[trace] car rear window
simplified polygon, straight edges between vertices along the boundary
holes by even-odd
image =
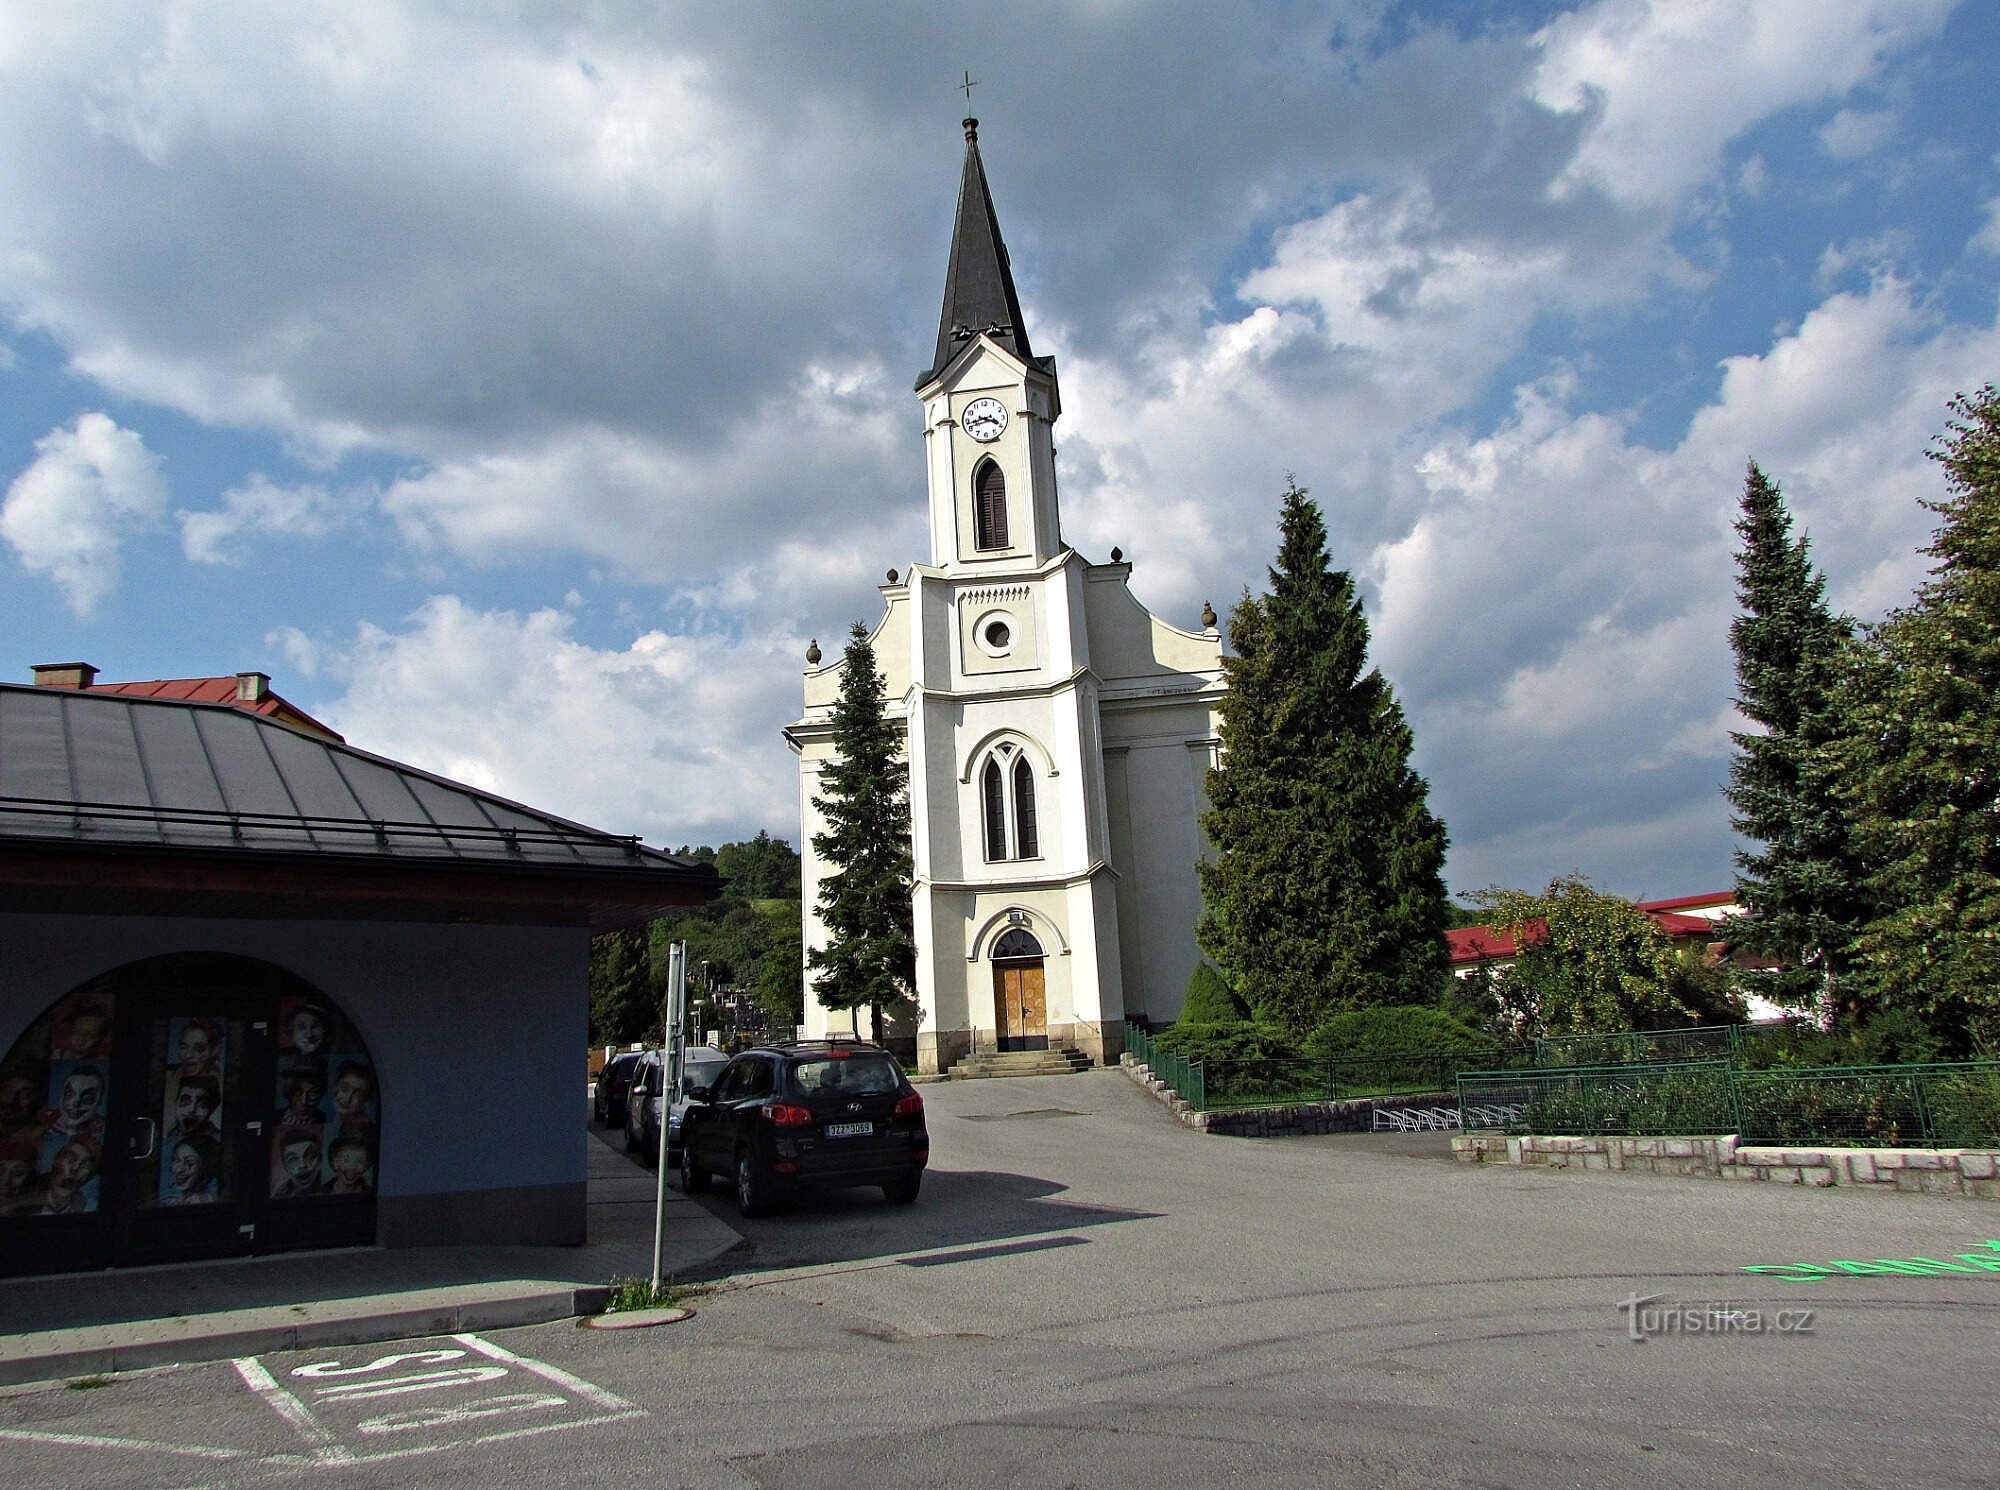
[[[727,1064],[727,1057],[703,1059],[691,1056],[683,1056],[684,1067],[683,1074],[685,1083],[697,1086],[711,1084]]]
[[[900,1071],[895,1061],[885,1054],[869,1053],[851,1055],[801,1058],[793,1064],[794,1079],[801,1091],[808,1095],[830,1094],[836,1092],[857,1095],[881,1094],[898,1090],[900,1083]]]

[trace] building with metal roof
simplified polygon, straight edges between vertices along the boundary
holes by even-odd
[[[355,748],[272,713],[212,701],[60,685],[0,685],[0,1070],[0,1270],[22,1272],[357,1243],[581,1242],[584,1225],[585,1136],[577,1097],[586,1036],[589,935],[712,898],[719,885],[713,869]]]

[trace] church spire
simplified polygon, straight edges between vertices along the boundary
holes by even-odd
[[[964,119],[966,152],[934,362],[916,381],[919,388],[936,376],[974,336],[984,331],[1024,361],[1033,360],[1006,249],[1000,234],[978,147],[976,118]]]

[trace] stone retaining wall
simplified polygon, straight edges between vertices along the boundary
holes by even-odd
[[[1452,1138],[1454,1157],[1466,1163],[1492,1162],[1589,1171],[1627,1171],[1823,1187],[1855,1187],[2000,1200],[2000,1151],[1977,1149],[1897,1149],[1799,1148],[1740,1145],[1735,1135],[1674,1137],[1585,1137],[1472,1134]]]
[[[1134,1081],[1156,1095],[1183,1124],[1202,1132],[1225,1136],[1256,1137],[1280,1137],[1372,1131],[1376,1110],[1456,1105],[1455,1093],[1405,1094],[1389,1098],[1364,1098],[1223,1111],[1197,1111],[1163,1080],[1129,1054],[1122,1057],[1120,1065]]]

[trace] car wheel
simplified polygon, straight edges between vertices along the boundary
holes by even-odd
[[[911,1204],[918,1198],[922,1180],[922,1172],[918,1171],[883,1186],[885,1198],[892,1204],[903,1205]]]
[[[625,1151],[631,1153],[635,1148],[629,1124],[622,1128]]]
[[[709,1177],[707,1171],[701,1167],[695,1159],[691,1148],[684,1146],[681,1151],[680,1160],[681,1188],[685,1194],[692,1195],[704,1192],[708,1186]]]
[[[736,1199],[740,1214],[747,1218],[761,1216],[770,1209],[769,1185],[759,1173],[753,1156],[747,1150],[738,1153],[736,1165]]]

